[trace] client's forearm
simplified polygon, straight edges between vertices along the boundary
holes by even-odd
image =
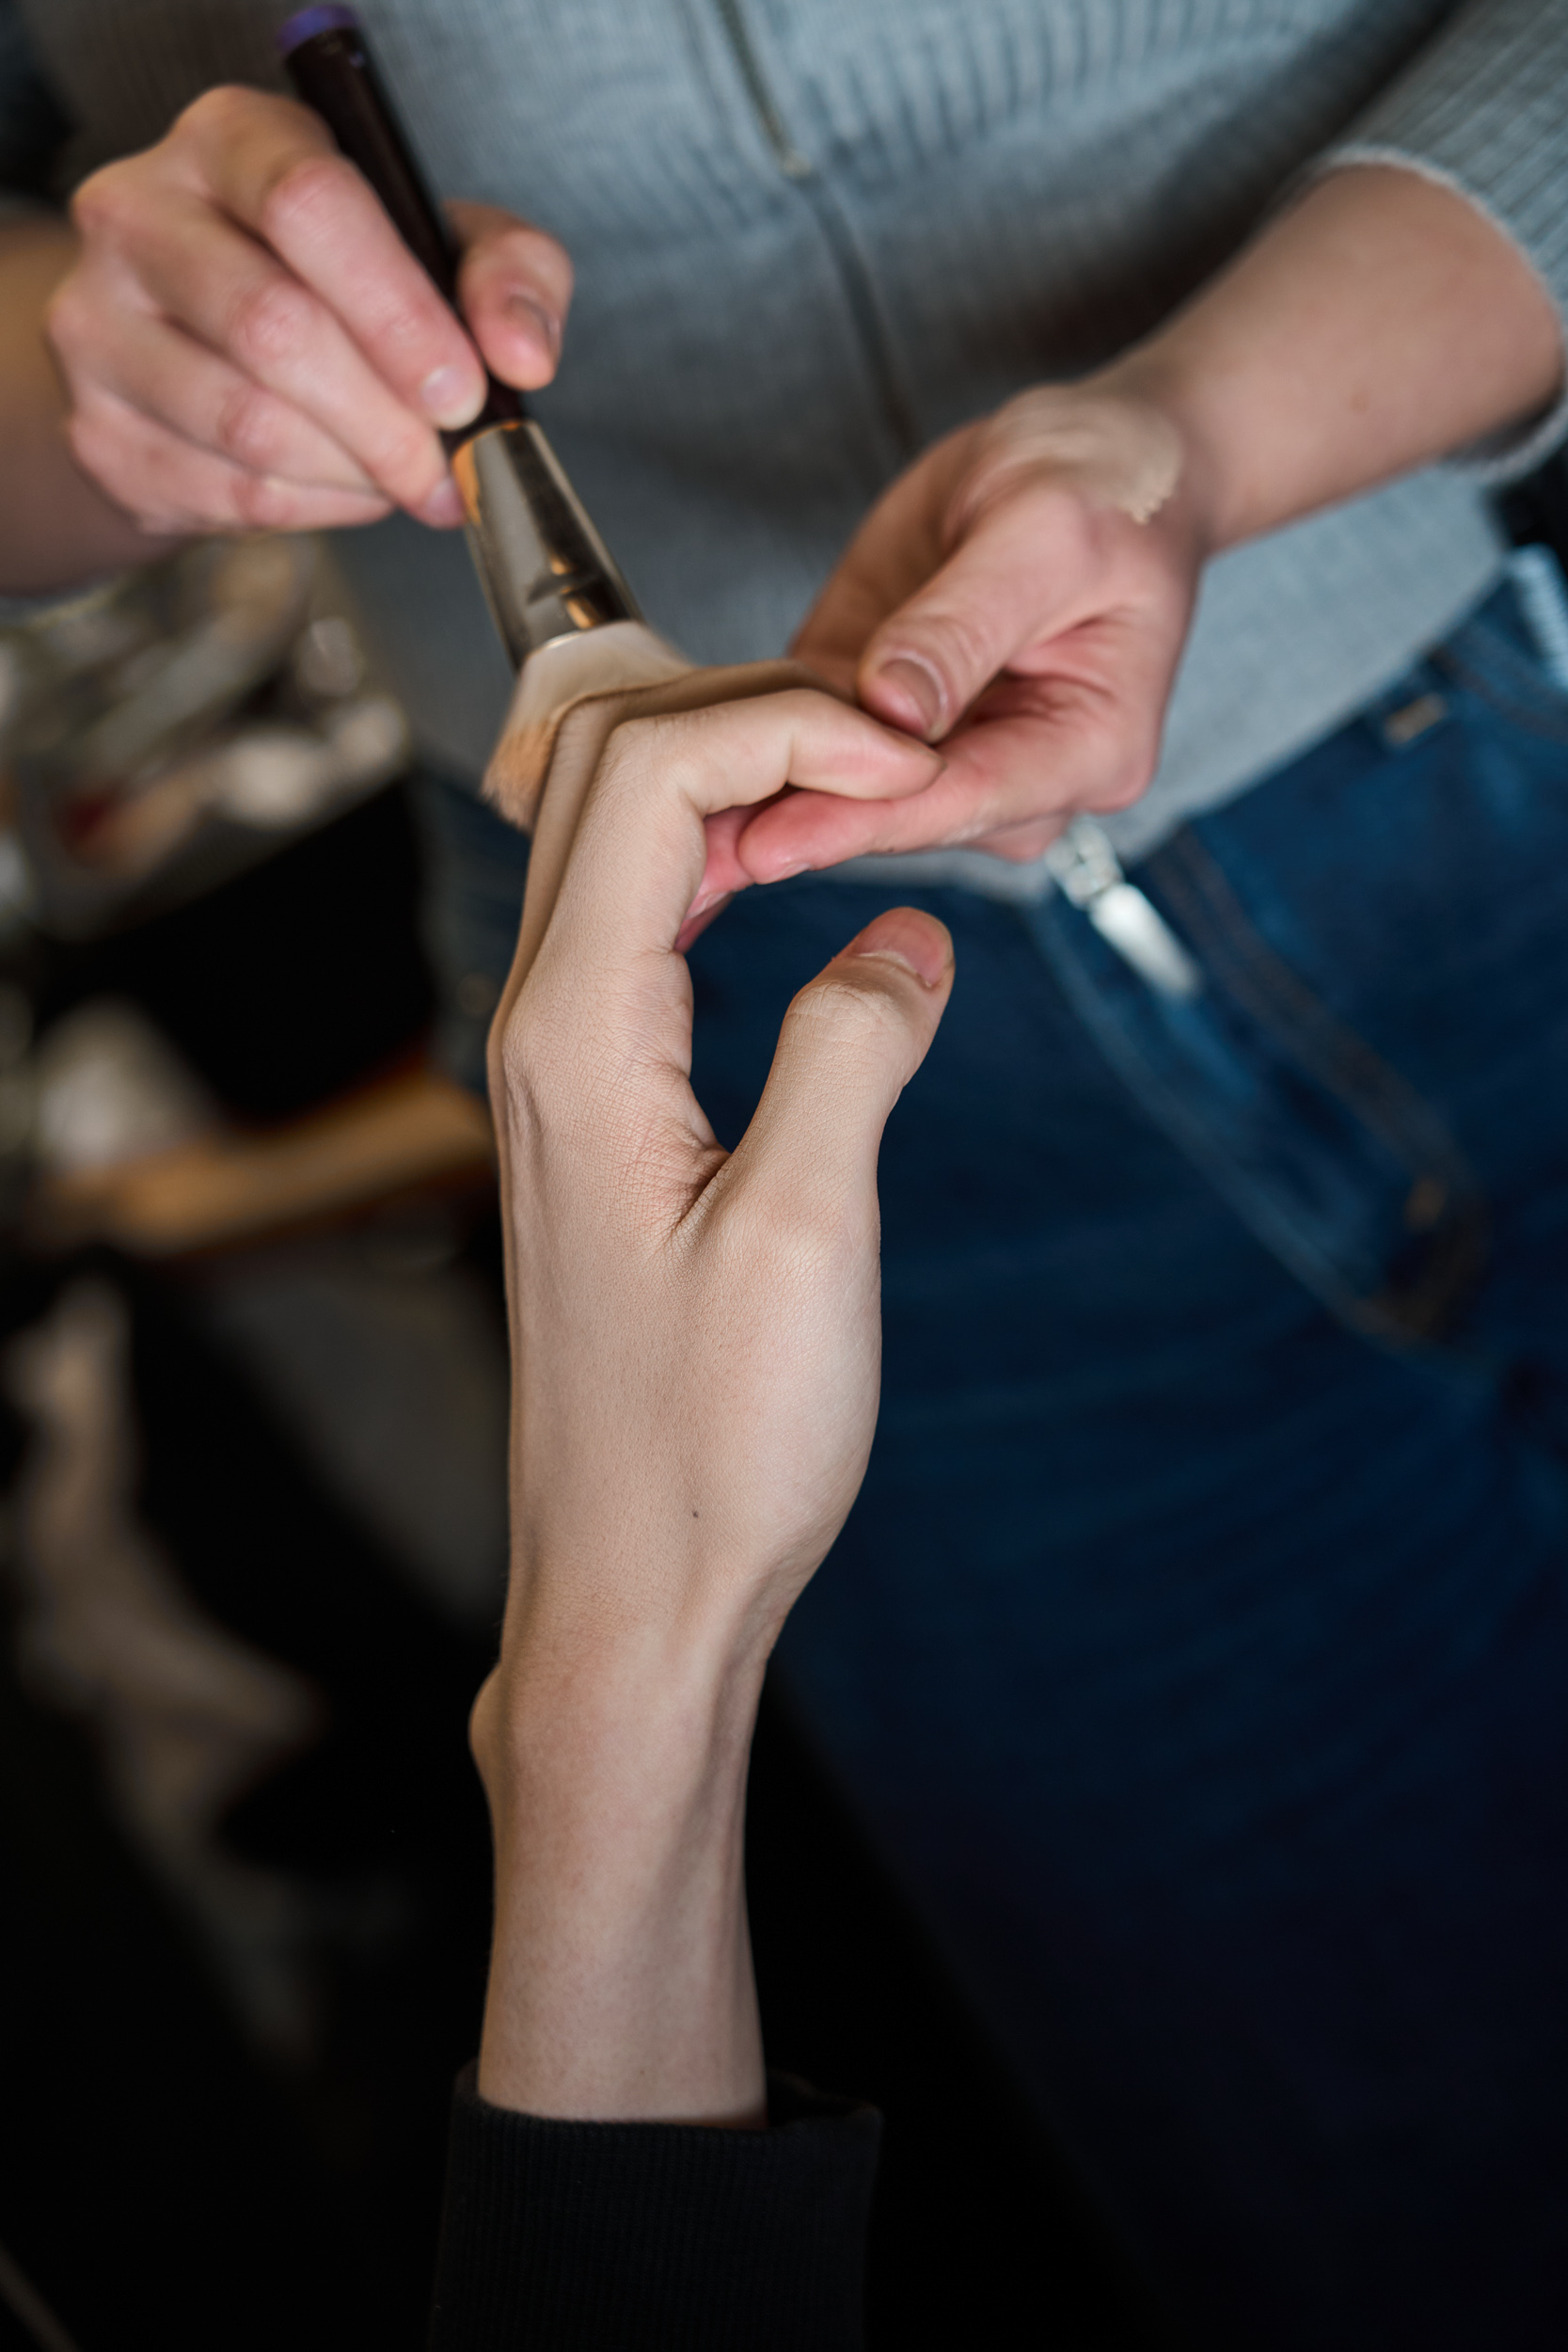
[[[754,1674],[736,1675],[670,1645],[646,1642],[618,1660],[599,1652],[567,1669],[549,1663],[503,1663],[475,1709],[474,1745],[491,1804],[497,1852],[496,1927],[478,2086],[492,2104],[548,2118],[755,2124],[765,2119],[764,2070],[743,1895],[743,1826],[746,1769],[757,1694]]]
[[[110,571],[151,561],[168,544],[149,536],[97,488],[74,462],[66,433],[67,395],[43,333],[49,299],[76,259],[77,241],[62,221],[40,219],[0,227],[0,594],[29,595],[68,588]]]
[[[1328,175],[1270,226],[1171,323],[1095,381],[1150,396],[1177,424],[1185,445],[1185,469],[1211,546],[1222,548],[1372,486],[1543,411],[1557,393],[1564,369],[1560,323],[1544,287],[1515,246],[1467,199],[1404,168],[1354,167]]]

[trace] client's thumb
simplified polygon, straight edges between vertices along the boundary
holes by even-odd
[[[873,1181],[883,1125],[899,1094],[925,1058],[950,994],[954,967],[951,939],[944,926],[927,914],[904,907],[880,915],[797,995],[786,1013],[767,1088],[740,1152],[750,1160],[766,1162],[774,1176],[784,1175],[798,1200],[803,1187],[832,1213]]]

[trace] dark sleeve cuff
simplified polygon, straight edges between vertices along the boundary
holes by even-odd
[[[880,2138],[880,2118],[872,2108],[821,2096],[789,2076],[769,2077],[769,2128],[744,2132],[677,2124],[570,2122],[537,2119],[494,2107],[477,2096],[472,2066],[459,2077],[454,2098],[430,2344],[439,2352],[854,2352],[862,2341],[865,2231]]]

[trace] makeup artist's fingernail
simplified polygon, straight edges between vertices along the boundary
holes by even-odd
[[[483,403],[483,388],[476,387],[471,373],[455,365],[447,365],[435,370],[422,383],[420,393],[420,403],[427,416],[439,426],[452,430],[470,421]]]
[[[450,527],[465,520],[465,510],[461,497],[451,477],[448,475],[443,477],[420,509],[421,519],[436,527]]]
[[[561,337],[561,323],[551,316],[538,301],[518,290],[508,296],[505,305],[505,315],[508,325],[539,348],[543,356],[553,365],[559,355]]]
[[[878,699],[884,715],[890,715],[911,731],[927,737],[939,726],[944,712],[945,693],[940,679],[925,663],[906,656],[895,656],[878,668],[874,674],[879,690]]]
[[[945,932],[911,915],[907,921],[901,913],[881,920],[873,938],[855,941],[845,952],[847,958],[886,961],[909,972],[927,988],[935,988],[946,973],[951,946]]]

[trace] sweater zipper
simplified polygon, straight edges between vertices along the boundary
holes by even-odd
[[[885,426],[893,441],[899,466],[917,455],[923,440],[897,379],[871,278],[847,223],[816,167],[795,144],[741,11],[740,0],[714,0],[715,13],[763,136],[783,176],[800,188],[813,207],[832,257]]]
[[[847,224],[811,160],[795,145],[736,0],[713,0],[717,16],[762,135],[781,172],[813,202],[832,253],[889,431],[906,460],[918,453],[921,439],[895,373],[871,281]],[[1107,835],[1090,819],[1076,818],[1047,853],[1046,863],[1062,892],[1129,964],[1158,993],[1181,1000],[1202,992],[1200,969],[1145,893],[1128,881]]]
[[[737,0],[715,0],[717,13],[757,121],[782,172],[787,178],[800,183],[814,176],[810,161],[796,148],[764,74],[759,58],[740,13]]]

